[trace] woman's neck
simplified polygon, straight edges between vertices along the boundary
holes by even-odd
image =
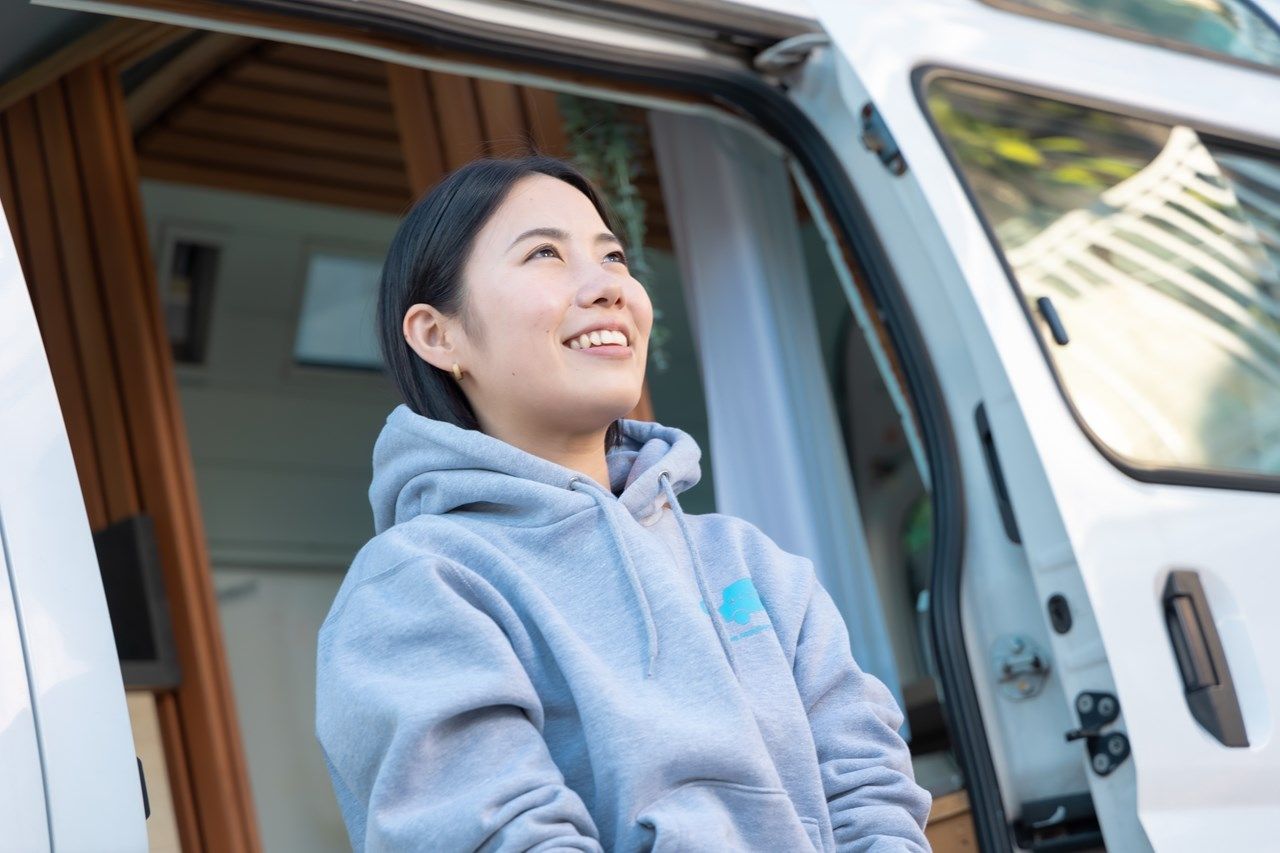
[[[559,432],[540,432],[526,428],[515,429],[499,424],[486,424],[482,422],[481,427],[488,434],[532,454],[579,472],[592,479],[612,493],[604,443],[607,427],[590,433],[582,434]]]

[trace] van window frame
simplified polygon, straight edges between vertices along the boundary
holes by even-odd
[[[1210,127],[1203,121],[1136,107],[938,63],[928,63],[912,68],[911,83],[917,104],[974,212],[1012,290],[1061,397],[1079,428],[1104,458],[1119,471],[1137,481],[1155,484],[1215,488],[1235,491],[1280,492],[1280,476],[1232,470],[1145,464],[1121,455],[1104,442],[1083,416],[1066,385],[1045,338],[1038,329],[1031,307],[993,227],[944,133],[928,107],[927,89],[930,82],[941,77],[1023,95],[1058,101],[1065,104],[1168,126],[1180,125],[1189,128],[1208,144],[1229,148],[1239,153],[1280,161],[1280,144],[1240,133]]]
[[[986,5],[1001,11],[1100,34],[1130,42],[1148,45],[1185,54],[1280,76],[1280,65],[1272,65],[1216,51],[1194,44],[1162,37],[1146,31],[1100,22],[1078,15],[1056,12],[1028,5],[1018,0],[976,0]],[[1279,37],[1280,24],[1252,0],[1237,0],[1248,7]]]

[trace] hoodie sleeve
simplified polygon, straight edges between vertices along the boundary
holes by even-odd
[[[506,633],[490,615],[465,570],[442,559],[422,558],[402,564],[355,586],[326,621],[318,636],[316,729],[355,850],[376,851],[448,850],[499,853],[582,851],[602,852],[598,832],[580,796],[566,784],[541,735],[544,708]]]
[[[861,669],[852,657],[846,625],[833,600],[805,560],[811,579],[811,593],[797,642],[793,670],[815,740],[825,794],[839,853],[888,853],[893,850],[914,853],[932,850],[923,832],[932,801],[930,793],[916,784],[908,748],[898,732],[904,716],[888,688],[877,678]]]

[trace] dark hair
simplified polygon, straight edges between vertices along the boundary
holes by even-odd
[[[403,335],[403,320],[410,305],[428,303],[446,316],[458,316],[469,337],[479,337],[474,317],[470,315],[461,275],[476,236],[520,178],[539,173],[564,181],[586,195],[611,231],[623,239],[607,203],[588,178],[567,161],[546,155],[535,154],[514,158],[478,158],[452,171],[414,204],[401,222],[391,242],[382,271],[378,302],[378,340],[389,375],[408,406],[417,414],[468,429],[481,429],[472,407],[451,373],[426,362],[409,346]],[[605,434],[606,450],[621,443],[621,428],[615,419]]]

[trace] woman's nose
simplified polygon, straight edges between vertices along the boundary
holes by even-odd
[[[594,304],[601,303],[611,305],[621,301],[624,293],[622,277],[599,268],[586,273],[588,279],[580,285],[579,296],[583,304]]]

